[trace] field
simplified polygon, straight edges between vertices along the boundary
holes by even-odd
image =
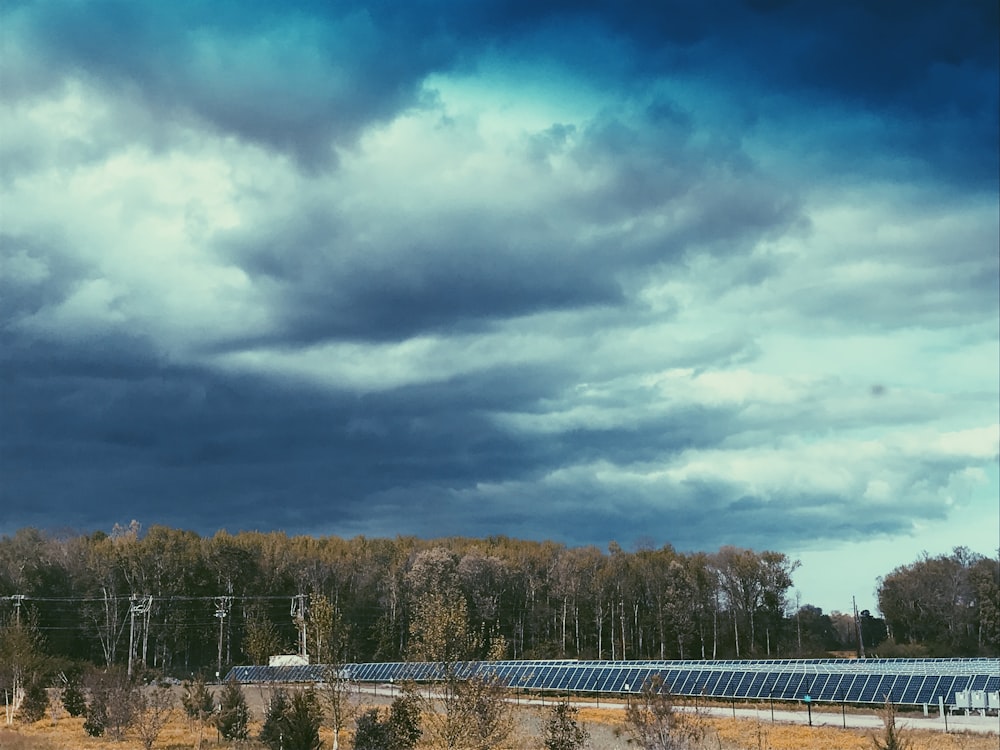
[[[869,750],[874,747],[872,739],[874,730],[813,727],[742,718],[706,717],[709,729],[705,750]],[[32,725],[16,725],[0,729],[0,750],[123,750],[142,747],[133,735],[121,742],[87,736],[82,727],[83,719],[57,712]],[[587,707],[580,710],[579,718],[591,732],[591,750],[624,750],[632,748],[622,728],[623,712],[619,709],[604,707]],[[906,733],[914,750],[997,750],[997,735],[950,733],[914,729]],[[537,706],[520,706],[518,710],[518,734],[504,750],[537,750],[542,748],[541,729],[548,709]],[[153,747],[162,750],[186,750],[198,746],[199,733],[178,708]],[[258,730],[266,695],[264,690],[250,687],[245,692],[256,722],[251,727],[252,737]],[[214,729],[202,731],[202,748],[227,747],[219,742]],[[321,735],[325,748],[332,747],[332,734],[325,728]],[[342,737],[341,747],[350,748],[350,738],[346,732]],[[384,705],[388,699],[368,697],[374,704]],[[263,748],[258,743],[250,742],[246,748]]]

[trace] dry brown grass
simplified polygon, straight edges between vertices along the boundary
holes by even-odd
[[[708,717],[704,720],[711,726],[709,747],[717,747],[723,750],[872,750],[874,730],[856,729],[844,729],[826,726],[810,727],[803,725],[778,724],[750,719]],[[982,735],[971,733],[945,733],[923,729],[907,730],[906,736],[912,741],[912,750],[997,750],[998,742],[996,735]],[[621,710],[585,708],[580,710],[579,719],[589,724],[600,724],[621,728],[623,719]]]
[[[872,750],[872,730],[846,730],[829,726],[813,727],[779,724],[749,719],[706,718],[712,729],[707,747],[719,750]],[[90,738],[83,730],[83,719],[64,715],[54,722],[50,716],[32,725],[17,725],[0,731],[0,750],[132,750],[142,746],[133,735],[120,744],[105,738]],[[915,729],[908,732],[914,750],[997,750],[997,735],[951,734]],[[197,745],[198,732],[178,708],[154,746],[158,750],[189,750]],[[601,726],[605,731],[620,728],[624,717],[621,710],[591,707],[581,709],[578,718],[591,727]],[[539,750],[541,739],[522,734],[510,750]],[[215,728],[205,728],[203,749],[232,746],[217,744]],[[256,704],[261,701],[248,690],[247,696],[256,718],[262,713]],[[332,734],[325,728],[320,732],[325,747],[332,747]],[[251,737],[259,733],[260,725],[259,721],[251,723]],[[345,733],[341,738],[341,747],[350,747],[350,737]],[[602,750],[595,731],[593,750]],[[263,746],[251,742],[252,749]]]

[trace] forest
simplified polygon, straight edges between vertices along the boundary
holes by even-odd
[[[307,651],[313,661],[395,661],[407,659],[412,619],[430,592],[460,590],[468,626],[484,647],[479,657],[647,659],[791,658],[865,652],[870,656],[996,656],[1000,651],[1000,563],[958,547],[949,555],[922,558],[882,576],[877,593],[881,615],[828,612],[790,598],[797,563],[780,552],[724,547],[713,553],[681,553],[669,546],[625,551],[613,541],[606,550],[502,537],[441,539],[289,536],[279,532],[218,532],[210,537],[158,525],[145,529],[135,522],[106,533],[56,535],[27,527],[0,539],[0,653],[5,627],[28,623],[48,658],[98,666],[134,664],[172,676],[224,674],[232,664],[260,663],[268,654]],[[322,635],[335,622],[341,648],[332,657]]]

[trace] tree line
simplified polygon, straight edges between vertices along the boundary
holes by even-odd
[[[999,643],[998,562],[958,548],[951,556],[924,558],[887,574],[880,582],[879,600],[885,621],[865,611],[857,618],[790,601],[796,562],[779,552],[725,547],[714,553],[681,553],[668,546],[627,551],[612,542],[606,550],[500,537],[444,539],[288,536],[278,532],[218,532],[211,537],[158,525],[144,530],[135,522],[106,533],[55,535],[28,528],[0,538],[0,625],[28,617],[50,657],[105,666],[128,665],[181,676],[226,672],[231,664],[263,662],[269,654],[305,651],[313,661],[398,661],[410,657],[425,607],[444,592],[457,592],[473,645],[472,657],[639,659],[787,658],[858,650],[862,643],[870,651],[935,655],[997,655]]]

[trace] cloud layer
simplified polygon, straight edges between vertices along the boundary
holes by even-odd
[[[102,527],[133,517],[203,530],[252,527],[345,534],[506,534],[586,544],[645,537],[701,550],[726,544],[799,550],[850,541],[906,539],[927,525],[963,544],[962,514],[995,518],[998,442],[998,25],[996,3],[842,3],[822,9],[796,2],[690,3],[405,3],[10,3],[2,10],[4,79],[0,148],[3,533],[24,525]]]

